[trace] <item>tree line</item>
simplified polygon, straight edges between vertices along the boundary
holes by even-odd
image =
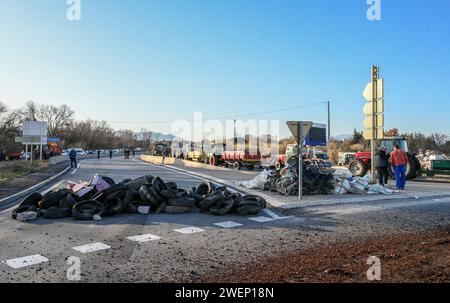
[[[75,112],[67,105],[47,105],[30,101],[21,109],[11,110],[4,104],[0,101],[0,148],[10,151],[16,151],[23,148],[15,143],[15,137],[22,135],[22,121],[46,121],[48,124],[48,137],[61,139],[61,143],[64,148],[77,147],[87,149],[113,149],[127,147],[133,148],[138,147],[144,148],[143,144],[149,142],[136,140],[134,132],[130,130],[123,130],[115,131],[106,121],[97,121],[89,119],[82,121],[78,121],[74,119]]]

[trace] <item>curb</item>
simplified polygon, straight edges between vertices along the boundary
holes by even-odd
[[[6,206],[16,200],[31,193],[32,192],[36,191],[46,185],[52,182],[56,179],[68,172],[70,170],[70,166],[69,166],[57,174],[51,177],[46,180],[39,183],[20,192],[7,197],[0,200],[0,207],[2,207]]]

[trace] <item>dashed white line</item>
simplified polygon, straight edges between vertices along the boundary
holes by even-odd
[[[96,243],[89,244],[75,247],[71,248],[82,253],[89,253],[101,250],[105,250],[111,248],[111,246],[105,244],[100,242],[96,242]]]
[[[174,231],[183,234],[189,234],[201,232],[202,232],[206,231],[200,228],[191,226],[192,227],[186,227],[178,229],[174,229]]]
[[[269,209],[266,208],[261,211],[265,212],[268,215],[273,219],[277,220],[293,218],[295,216],[280,216],[275,213]]]
[[[132,241],[139,242],[141,243],[144,242],[152,241],[161,239],[161,237],[150,234],[142,234],[144,235],[140,235],[127,237],[126,238]]]
[[[224,228],[231,228],[236,227],[244,225],[243,224],[232,221],[227,221],[223,222],[213,223],[213,225],[218,226]]]
[[[72,175],[76,173],[78,169],[76,168],[69,174],[73,174]]]
[[[15,269],[23,268],[24,267],[38,264],[50,261],[45,257],[41,255],[37,254],[38,255],[33,255],[14,259],[10,259],[2,262]]]

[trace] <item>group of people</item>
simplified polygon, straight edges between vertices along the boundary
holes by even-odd
[[[387,184],[389,175],[388,171],[389,165],[389,160],[391,161],[394,171],[396,182],[396,188],[400,190],[404,190],[406,186],[406,173],[408,162],[408,157],[405,151],[402,150],[398,144],[394,144],[394,150],[390,155],[387,151],[385,147],[380,147],[374,156],[374,164],[377,171],[378,179],[379,184],[383,186]]]

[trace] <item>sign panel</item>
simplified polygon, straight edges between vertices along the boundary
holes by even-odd
[[[367,140],[372,140],[372,139],[376,140],[383,139],[384,137],[384,132],[383,128],[378,128],[380,129],[377,129],[375,133],[376,133],[376,137],[374,139],[372,136],[372,130],[370,129],[365,130],[363,133],[363,137]]]
[[[374,128],[372,116],[368,116],[364,119],[363,124],[366,129],[370,129]],[[380,128],[384,127],[384,114],[377,114],[375,118],[377,123],[375,127]]]
[[[366,86],[363,92],[363,95],[366,100],[370,102],[372,101],[373,97],[372,83],[370,81]],[[379,99],[384,98],[384,80],[385,79],[381,78],[376,81],[377,85],[377,98]]]
[[[41,144],[47,144],[47,137],[31,136],[27,136],[29,137],[15,137],[15,143],[30,144],[40,145]]]
[[[310,146],[326,146],[327,144],[327,137],[326,126],[327,125],[323,124],[314,123],[306,136],[305,141],[305,145]]]
[[[384,111],[384,99],[378,99],[376,103],[376,106],[375,113],[383,113]],[[367,102],[363,108],[363,113],[366,115],[372,115],[372,102]]]
[[[23,121],[23,137],[38,136],[42,137],[45,136],[46,138],[48,131],[48,126],[47,122],[41,121]]]
[[[313,122],[295,121],[287,121],[287,123],[288,127],[291,132],[297,143],[298,144],[299,144],[298,139],[299,135],[298,131],[299,127],[299,124],[302,123],[302,136],[303,140],[305,139],[313,124]]]

